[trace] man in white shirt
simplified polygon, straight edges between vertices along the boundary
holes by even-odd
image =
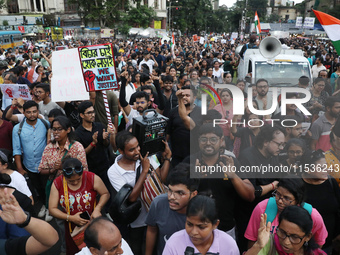
[[[87,245],[79,252],[75,255],[91,255],[108,254],[117,255],[121,254],[126,255],[133,255],[133,254],[129,246],[126,242],[122,237],[118,228],[108,218],[102,217],[98,217],[93,220],[86,229],[84,235],[84,241]]]
[[[142,72],[142,65],[145,64],[149,67],[149,71],[151,75],[153,68],[154,67],[158,67],[158,63],[155,60],[153,55],[151,55],[152,60],[151,58],[150,60],[150,54],[147,50],[143,53],[144,56],[143,60],[140,62],[139,67],[139,71]]]
[[[326,68],[323,64],[323,57],[318,57],[315,62],[315,65],[312,66],[312,76],[313,78],[317,78],[320,71],[322,70],[326,70]]]

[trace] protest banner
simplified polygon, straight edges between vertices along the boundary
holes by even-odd
[[[0,84],[0,87],[5,100],[6,99],[21,98],[24,100],[32,100],[28,86],[25,84]]]
[[[93,91],[98,91],[115,89],[119,89],[116,72],[112,44],[108,43],[107,44],[84,46],[78,48],[79,56],[84,77],[86,90],[90,92]]]
[[[108,123],[111,128],[113,128],[110,113],[106,92],[105,90],[118,89],[119,87],[115,66],[114,56],[111,42],[107,44],[84,46],[78,48],[79,56],[83,73],[85,84],[86,90],[90,92],[93,91],[101,91],[103,95],[104,104],[106,112]]]
[[[196,42],[198,41],[198,37],[197,34],[194,34],[193,37],[193,41]]]
[[[51,98],[53,102],[69,101],[88,100],[89,98],[89,94],[85,88],[85,84],[81,67],[77,48],[73,48],[75,49],[70,49],[58,51],[54,51],[52,54],[52,70],[53,74],[51,82]]]

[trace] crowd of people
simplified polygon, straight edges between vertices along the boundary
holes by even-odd
[[[157,39],[91,40],[50,42],[43,47],[36,47],[31,42],[17,49],[0,49],[0,84],[25,84],[29,87],[32,100],[25,101],[21,98],[7,99],[2,92],[0,118],[0,200],[3,210],[0,214],[0,250],[9,254],[39,254],[54,245],[57,240],[55,229],[46,228],[46,222],[55,221],[59,234],[61,254],[133,254],[137,255],[170,254],[297,254],[335,254],[340,251],[340,78],[340,58],[329,41],[307,40],[297,38],[281,39],[282,47],[302,50],[310,63],[311,77],[301,75],[295,86],[310,91],[311,99],[302,105],[311,113],[307,115],[295,104],[281,104],[281,95],[274,99],[269,81],[261,77],[253,83],[245,77],[238,77],[237,66],[248,48],[257,48],[260,42],[254,34],[248,39],[232,41],[226,36],[222,41],[208,38],[201,44],[188,37],[176,37],[176,43],[171,49],[169,42]],[[53,102],[51,98],[52,56],[56,46],[67,44],[68,48],[112,42],[119,89],[107,91],[108,103],[112,125],[108,122],[102,92],[89,92],[89,100]],[[168,118],[163,150],[153,155],[142,154],[138,136],[133,131],[133,124],[148,108]],[[126,215],[133,209],[132,217],[115,218],[112,207],[125,191]],[[235,86],[243,92],[245,101],[235,101],[229,88],[216,88],[217,83]],[[256,115],[252,109],[269,110],[275,100],[279,105],[272,115]],[[286,99],[298,100],[304,97],[304,93],[286,93]],[[239,105],[246,107],[243,115],[236,114],[233,109]],[[264,169],[282,169],[269,176]],[[258,169],[256,175],[241,169]],[[245,44],[239,55],[236,47]],[[228,169],[219,172],[210,169]],[[218,95],[211,94],[215,87]],[[152,112],[146,115],[152,119]]]

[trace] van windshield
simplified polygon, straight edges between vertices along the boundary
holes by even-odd
[[[296,62],[280,61],[276,61],[273,63],[269,63],[265,61],[261,62],[255,62],[256,71],[255,76],[256,80],[262,78],[268,81],[270,86],[280,87],[281,86],[294,86],[298,84],[298,79],[302,76],[306,76],[310,78],[310,67],[308,63],[304,62]]]

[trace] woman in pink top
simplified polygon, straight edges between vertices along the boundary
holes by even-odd
[[[290,178],[284,178],[279,182],[277,190],[272,193],[276,201],[277,208],[277,212],[274,219],[271,223],[271,233],[276,233],[277,228],[279,224],[279,216],[282,211],[287,207],[293,205],[297,205],[306,208],[303,201],[305,188],[304,189],[304,184],[301,178],[294,177]],[[253,211],[244,236],[249,240],[248,244],[248,248],[252,247],[257,240],[258,236],[258,230],[260,226],[261,219],[261,215],[266,212],[268,214],[268,218],[270,218],[269,213],[266,209],[269,199],[266,199],[258,204]],[[316,242],[320,247],[324,244],[327,237],[328,233],[324,224],[322,216],[319,213],[315,208],[311,208],[311,215],[313,222],[312,234]]]

